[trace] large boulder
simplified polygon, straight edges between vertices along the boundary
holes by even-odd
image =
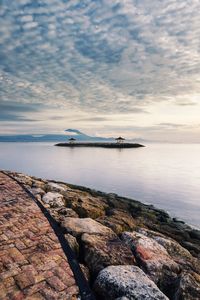
[[[46,191],[49,192],[56,192],[61,193],[61,194],[65,192],[69,189],[71,189],[66,186],[66,185],[53,182],[48,182],[45,187]]]
[[[62,207],[64,204],[63,195],[59,193],[49,192],[47,193],[42,197],[42,201],[46,204],[51,205],[49,206],[55,208],[58,207]]]
[[[71,218],[69,217],[64,220],[61,225],[66,231],[66,232],[71,234],[76,237],[79,236],[80,236],[84,233],[93,234],[104,235],[111,236],[115,236],[114,232],[109,228],[105,226],[90,218]]]
[[[168,299],[158,288],[153,281],[150,280],[141,269],[136,266],[109,266],[100,272],[96,280],[94,285],[94,289],[100,299],[105,300],[123,299],[135,300],[133,299],[142,300],[166,300]]]
[[[175,289],[175,284],[177,279],[180,272],[180,268],[178,264],[170,257],[166,249],[161,245],[157,242],[151,238],[137,232],[126,232],[122,234],[122,238],[126,244],[130,246],[134,253],[138,263],[141,267],[150,277],[161,289],[161,290],[166,292],[173,293],[173,289]]]
[[[184,270],[195,271],[195,272],[200,274],[200,262],[197,258],[193,257],[189,251],[183,247],[177,242],[171,238],[167,237],[163,234],[146,229],[143,228],[139,228],[138,231],[140,233],[155,240],[155,241],[161,245],[166,249],[168,253],[178,265],[180,265]]]
[[[136,221],[129,212],[119,209],[110,209],[107,211],[107,215],[99,218],[97,220],[104,225],[109,227],[117,234],[119,234],[123,232],[124,231],[130,231],[136,228]]]
[[[83,250],[84,260],[87,265],[94,276],[95,276],[103,269],[108,266],[113,265],[135,265],[135,259],[130,248],[123,243],[118,237],[102,236],[92,234],[83,234],[81,240],[83,246]]]
[[[76,211],[81,218],[91,217],[91,218],[95,219],[101,216],[105,215],[105,211],[108,206],[103,198],[98,197],[94,197],[90,194],[87,192],[74,190],[70,190],[72,191],[69,191],[64,194],[65,196],[66,206],[71,208]]]

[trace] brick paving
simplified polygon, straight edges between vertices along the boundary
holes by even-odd
[[[31,300],[58,299],[73,300],[78,299],[78,288],[66,257],[56,236],[48,221],[32,198],[24,191],[22,187],[13,180],[0,171],[0,300],[19,300],[24,299]]]

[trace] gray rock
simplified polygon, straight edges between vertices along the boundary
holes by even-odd
[[[39,195],[43,196],[45,193],[45,191],[41,188],[31,188],[30,191],[34,196]]]
[[[182,273],[180,278],[179,285],[178,289],[174,298],[176,300],[184,299],[185,300],[199,300],[200,298],[200,275],[194,272],[188,272],[186,271]]]
[[[63,197],[64,196],[59,193],[47,192],[49,193],[47,193],[42,197],[42,201],[46,204],[48,204],[52,207],[60,207],[64,205]]]
[[[48,183],[45,188],[46,188],[47,192],[55,192],[62,193],[66,191],[67,191],[67,187],[61,184],[60,184],[53,182],[48,182]]]
[[[64,227],[66,231],[76,237],[79,236],[80,236],[84,233],[93,234],[106,235],[111,236],[115,236],[114,232],[109,228],[106,227],[101,224],[90,218],[69,218],[71,217],[67,218],[62,222],[62,227]]]
[[[110,266],[101,271],[98,276],[96,280],[94,285],[94,289],[99,297],[106,300],[113,300],[117,298],[120,299],[124,299],[123,296],[130,300],[166,300],[168,299],[158,288],[153,281],[150,280],[141,269],[136,266],[132,266]]]
[[[189,251],[183,247],[177,242],[171,238],[167,237],[162,234],[147,229],[141,228],[137,231],[142,234],[143,234],[148,237],[151,238],[161,245],[166,249],[168,253],[171,257],[178,265],[182,267],[182,269],[193,271],[200,274],[200,262],[197,258],[193,257]]]
[[[167,288],[173,284],[178,275],[177,275],[180,271],[179,265],[172,259],[165,248],[155,240],[140,233],[136,232],[126,232],[122,234],[122,238],[126,244],[130,246],[133,250],[136,258],[143,269],[150,277],[156,284],[160,284],[161,289]]]

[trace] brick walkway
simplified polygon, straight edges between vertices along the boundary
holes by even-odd
[[[14,181],[0,172],[0,300],[13,300],[30,299],[34,300],[45,299],[63,299],[68,300],[77,299],[78,288],[75,282],[74,277],[65,255],[57,238],[49,223],[36,204],[24,190]]]

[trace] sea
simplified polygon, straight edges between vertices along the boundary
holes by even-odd
[[[200,229],[200,144],[148,144],[143,148],[121,149],[87,148],[71,148],[57,147],[52,143],[5,143],[0,143],[0,169],[16,171],[43,178],[51,179],[84,186],[105,192],[114,193],[131,198],[135,199],[147,204],[152,204],[157,208],[166,210],[170,215],[184,221],[190,225]]]

